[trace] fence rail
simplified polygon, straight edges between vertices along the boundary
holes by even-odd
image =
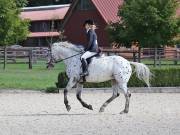
[[[116,49],[108,48],[110,49],[106,48],[102,48],[102,52],[109,56],[110,55],[119,55],[126,58],[127,59],[132,59],[133,61],[137,61],[137,59],[139,54],[137,50],[131,49],[125,49],[127,50],[121,49]]]
[[[143,48],[140,53],[139,53],[137,49],[118,48],[119,49],[106,48],[102,48],[102,52],[106,54],[107,55],[119,55],[127,59],[135,61],[139,61],[138,58],[143,59],[155,59],[159,62],[157,63],[161,63],[161,60],[167,60],[174,61],[174,64],[177,64],[178,61],[180,61],[180,49],[176,48],[159,48],[156,50],[153,48]],[[31,69],[32,68],[32,64],[37,62],[39,60],[43,60],[47,61],[50,51],[48,47],[24,47],[16,48],[6,47],[6,49],[1,47],[0,48],[0,63],[21,63],[16,60],[17,59],[26,59],[26,62],[23,62],[29,64],[29,68]],[[5,53],[4,51],[5,49]],[[28,62],[27,61],[28,58]]]
[[[0,60],[2,60],[4,61],[0,63],[4,63],[4,69],[7,62],[8,64],[8,61],[11,61],[11,63],[21,63],[23,62],[18,62],[16,61],[17,57],[19,59],[28,59],[29,69],[32,69],[32,49],[28,48],[20,48],[16,49],[12,48],[0,48]],[[24,63],[26,63],[25,61]]]

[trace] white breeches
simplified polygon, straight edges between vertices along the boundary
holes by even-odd
[[[86,59],[93,56],[97,54],[96,52],[92,52],[88,51],[86,52],[81,56],[81,60],[84,59]]]

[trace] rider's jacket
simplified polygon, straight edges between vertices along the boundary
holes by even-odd
[[[98,49],[97,36],[94,30],[90,29],[89,29],[86,35],[87,35],[87,41],[88,43],[86,48],[85,51],[96,52],[100,51]]]

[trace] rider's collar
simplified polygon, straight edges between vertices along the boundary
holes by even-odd
[[[88,33],[90,29],[89,27],[86,31]]]

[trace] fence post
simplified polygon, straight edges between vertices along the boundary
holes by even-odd
[[[158,50],[158,66],[161,67],[161,50]]]
[[[177,51],[177,63],[178,65],[178,60],[180,60],[180,49],[175,50]]]
[[[138,61],[140,64],[141,60],[141,47],[139,45],[138,50]]]
[[[29,69],[32,69],[32,49],[30,49],[29,52]]]
[[[175,53],[175,57],[174,64],[177,65],[178,63],[178,52],[176,48]]]
[[[157,65],[157,47],[155,47],[154,50],[154,67],[158,66]]]
[[[5,45],[4,50],[4,64],[3,68],[5,71],[7,59],[7,49]]]
[[[133,51],[133,61],[136,62],[136,53],[137,52]]]

